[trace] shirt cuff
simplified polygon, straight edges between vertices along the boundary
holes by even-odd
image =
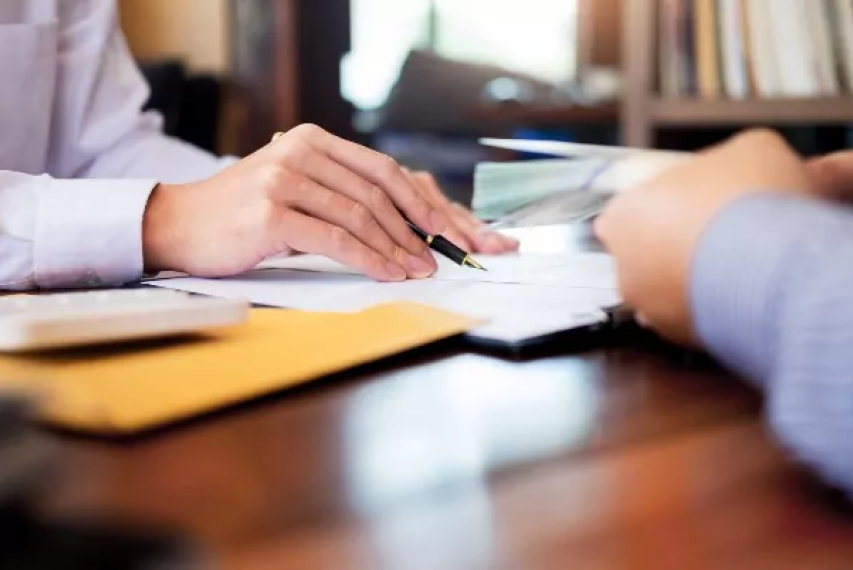
[[[700,238],[692,263],[690,279],[690,303],[696,332],[705,346],[725,364],[759,383],[772,376],[773,358],[777,337],[774,321],[791,272],[796,270],[798,249],[823,219],[828,206],[817,200],[788,195],[761,193],[741,198],[718,213]]]
[[[147,201],[157,182],[150,180],[89,180],[53,180],[38,190],[33,252],[36,285],[41,288],[58,288],[116,286],[139,279],[143,272],[142,221]]]

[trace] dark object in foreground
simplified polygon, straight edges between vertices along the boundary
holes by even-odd
[[[58,452],[39,431],[32,419],[30,402],[18,396],[0,394],[0,567],[4,570],[181,570],[201,568],[188,548],[173,537],[156,535],[149,532],[123,528],[105,521],[45,520],[37,513],[36,504],[50,483],[61,475]]]

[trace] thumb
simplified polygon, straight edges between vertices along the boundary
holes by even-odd
[[[814,190],[818,196],[829,199],[853,201],[853,151],[842,151],[811,159],[806,165],[808,173],[812,180]]]

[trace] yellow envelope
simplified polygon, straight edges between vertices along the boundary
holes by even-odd
[[[34,389],[40,398],[46,421],[70,428],[104,434],[128,434],[175,421],[306,382],[467,331],[479,322],[473,319],[415,303],[394,303],[351,314],[315,313],[273,309],[252,309],[248,324],[190,338],[165,342],[0,357],[0,385]]]

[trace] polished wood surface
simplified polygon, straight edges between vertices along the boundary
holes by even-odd
[[[630,335],[596,348],[567,347],[534,359],[514,360],[473,352],[453,340],[131,441],[106,442],[55,433],[67,460],[65,474],[44,505],[48,512],[66,515],[93,514],[180,531],[195,541],[216,568],[273,570],[282,568],[430,570],[453,569],[726,569],[849,568],[853,555],[853,521],[841,502],[776,450],[762,425],[759,395],[705,358]],[[586,233],[547,228],[522,234],[527,249],[556,249],[560,243],[589,243]],[[282,347],[282,367],[287,366],[287,347]]]

